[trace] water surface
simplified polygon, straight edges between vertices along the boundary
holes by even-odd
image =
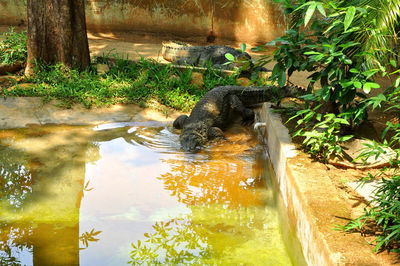
[[[192,154],[180,152],[177,132],[162,123],[147,123],[111,124],[93,128],[60,126],[0,131],[0,264],[45,265],[115,265],[138,264],[253,265],[291,265],[290,256],[282,240],[276,204],[264,166],[265,162],[264,153],[252,135],[244,128],[236,126],[227,133],[227,140],[209,145],[199,153]]]

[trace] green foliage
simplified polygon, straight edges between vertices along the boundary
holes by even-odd
[[[273,55],[274,59],[277,63],[273,69],[271,80],[282,86],[286,83],[286,71],[289,78],[296,71],[311,71],[309,87],[309,93],[313,92],[306,100],[319,103],[323,101],[330,102],[333,108],[331,112],[337,115],[341,112],[348,113],[347,119],[351,120],[355,125],[359,124],[366,115],[365,108],[359,98],[365,98],[365,94],[356,91],[361,88],[367,94],[374,88],[379,88],[379,85],[371,80],[371,76],[380,70],[378,69],[365,69],[364,54],[351,52],[360,44],[353,41],[351,37],[355,28],[349,28],[356,12],[354,7],[343,8],[333,7],[323,2],[311,1],[304,4],[292,6],[293,12],[305,12],[305,18],[301,20],[282,36],[269,44],[279,44]],[[320,19],[313,19],[310,27],[303,27],[304,23],[308,23],[316,8],[327,17]],[[343,18],[337,15],[342,11],[347,15]],[[322,89],[316,90],[314,85],[319,83]]]
[[[224,63],[224,65],[233,64],[237,67],[235,67],[236,71],[236,75],[238,75],[242,72],[247,71],[249,71],[254,67],[252,62],[251,59],[248,58],[244,56],[245,57],[239,58],[235,58],[231,53],[227,53],[226,52],[225,57],[228,61],[229,62]],[[240,49],[236,49],[244,55],[246,51],[247,47],[248,46],[244,43],[243,43],[240,45]]]
[[[346,114],[335,115],[330,113],[323,115],[315,110],[321,107],[319,106],[312,109],[305,109],[297,112],[297,114],[291,117],[290,120],[297,119],[297,125],[303,125],[303,127],[296,131],[293,135],[293,137],[300,136],[304,137],[303,145],[306,146],[308,152],[313,156],[323,161],[327,160],[332,153],[341,154],[342,150],[340,144],[352,138],[353,135],[340,136],[340,130],[342,125],[349,125],[349,122],[343,118]],[[315,123],[311,122],[314,120],[318,122]]]
[[[373,144],[365,147],[364,151],[360,154],[359,158],[367,158],[373,156],[375,156],[377,159],[379,155],[386,153],[385,148],[391,147],[399,157],[400,153],[400,124],[387,121],[386,124],[386,129],[384,130],[382,135],[383,143],[378,143],[373,140]],[[381,109],[384,112],[390,112],[398,115],[400,112],[400,88],[397,83],[400,78],[398,78],[395,82],[393,86],[383,93],[378,95],[364,100],[366,106],[370,106],[373,110],[377,108]]]
[[[202,227],[193,225],[189,222],[182,218],[178,218],[165,222],[156,222],[153,226],[154,233],[150,234],[146,233],[144,235],[147,240],[143,241],[138,240],[136,244],[132,243],[131,259],[128,263],[132,265],[186,265],[190,264],[195,265],[201,265],[201,262],[211,257],[211,251],[207,245],[207,241],[201,235]]]
[[[374,249],[377,252],[386,249],[396,252],[400,252],[399,246],[400,236],[400,162],[399,158],[400,154],[400,125],[397,123],[394,124],[387,120],[387,126],[383,133],[382,138],[384,138],[382,144],[374,141],[370,144],[365,144],[365,147],[356,160],[365,160],[371,157],[377,158],[383,154],[387,154],[389,146],[395,151],[395,156],[390,159],[390,166],[382,169],[380,173],[375,176],[369,173],[367,177],[361,180],[365,182],[372,179],[377,179],[383,177],[380,185],[371,204],[372,208],[364,209],[364,215],[339,228],[346,231],[354,231],[376,235],[374,242],[376,245]],[[396,114],[400,113],[400,90],[397,78],[392,87],[384,93],[364,100],[365,104],[373,109],[380,108],[385,112],[389,111]],[[397,71],[388,74],[384,72],[385,75],[394,75]]]
[[[276,0],[283,3],[285,7],[285,11],[288,16],[288,22],[289,28],[294,28],[300,21],[311,22],[313,18],[322,19],[321,15],[331,23],[331,27],[346,33],[351,32],[351,39],[360,44],[354,48],[354,52],[365,53],[365,63],[370,67],[382,65],[387,65],[392,61],[399,62],[399,54],[397,37],[399,29],[400,0],[357,0],[343,1],[339,0],[317,1],[295,0]],[[316,7],[320,14],[313,15]]]
[[[400,13],[400,0],[351,0],[349,1],[343,1],[343,5],[352,6],[356,6],[357,10],[361,10],[360,7],[365,11],[355,16],[353,24],[358,29],[353,34],[353,39],[360,43],[360,50],[366,54],[366,64],[370,66],[389,65],[390,61],[399,62],[398,34],[400,27],[399,17]]]
[[[386,98],[381,95],[370,100],[366,99],[371,90],[381,87],[373,79],[378,73],[384,75],[395,75],[398,71],[390,73],[390,69],[397,68],[397,59],[391,56],[385,61],[376,53],[371,53],[366,47],[366,40],[357,37],[367,31],[372,32],[377,31],[386,33],[387,27],[382,24],[372,24],[364,20],[372,9],[381,4],[376,1],[346,1],[332,0],[324,1],[286,0],[277,0],[284,5],[289,24],[289,28],[283,36],[268,44],[278,46],[272,57],[276,62],[270,80],[283,87],[295,71],[310,71],[308,90],[309,94],[304,96],[305,104],[305,109],[299,111],[296,117],[303,116],[311,119],[300,119],[298,125],[302,127],[296,134],[305,137],[304,144],[310,148],[309,152],[325,161],[330,154],[342,152],[338,143],[350,137],[340,135],[341,128],[353,128],[360,124],[367,116],[367,106],[379,107]],[[335,136],[329,136],[315,130],[322,122],[321,117],[329,121],[325,124]],[[316,106],[325,103],[330,109],[322,108],[311,113],[309,106]],[[397,6],[396,1],[386,1],[392,6]],[[400,78],[396,80],[397,87],[400,83]],[[399,23],[391,21],[392,26]],[[375,14],[379,11],[374,10]]]
[[[360,0],[346,1],[332,0],[326,1],[282,0],[286,8],[285,12],[289,15],[290,28],[285,35],[270,44],[279,44],[273,56],[276,63],[270,80],[283,86],[294,71],[311,71],[308,95],[304,96],[305,108],[290,119],[298,119],[297,123],[300,128],[294,135],[304,137],[303,144],[308,147],[308,152],[325,162],[331,154],[341,153],[340,143],[351,138],[351,135],[341,136],[341,127],[358,126],[367,115],[367,107],[400,111],[400,78],[398,77],[389,91],[367,99],[366,95],[380,86],[372,79],[378,73],[384,76],[396,76],[399,71],[389,71],[397,68],[398,60],[396,38],[399,27],[398,17],[400,5],[399,1],[382,1]],[[379,157],[382,153],[386,153],[386,147],[390,146],[394,147],[397,155],[391,162],[391,180],[383,179],[382,185],[377,192],[370,209],[365,209],[365,214],[342,228],[347,231],[358,230],[365,232],[371,230],[377,234],[375,251],[391,248],[399,252],[400,228],[400,178],[397,174],[399,169],[400,125],[388,122],[384,135],[391,133],[390,140],[380,144],[376,142],[366,146],[358,159],[365,159],[371,156]],[[320,110],[322,104],[332,108],[326,113]],[[314,85],[319,83],[322,88],[316,89]],[[367,179],[376,178],[370,174]],[[387,6],[394,9],[389,12]]]
[[[94,237],[96,236],[102,232],[103,231],[95,231],[93,228],[90,232],[86,232],[82,233],[82,234],[79,238],[79,239],[85,247],[86,249],[89,245],[89,242],[95,242],[99,241],[99,239]]]
[[[59,99],[64,107],[70,107],[75,103],[83,103],[88,109],[93,105],[99,106],[120,103],[140,103],[145,106],[149,100],[154,99],[161,103],[178,110],[189,111],[206,92],[216,86],[229,85],[237,85],[236,81],[240,71],[233,75],[229,76],[209,66],[203,75],[204,87],[192,84],[192,70],[179,70],[170,65],[163,65],[155,61],[142,58],[137,63],[121,58],[116,54],[96,58],[96,63],[105,63],[110,65],[110,73],[102,74],[96,74],[95,65],[83,71],[76,70],[67,68],[61,64],[55,66],[51,66],[38,62],[35,76],[25,81],[33,83],[37,86],[26,88],[16,85],[14,90],[0,90],[0,95],[7,96],[37,96],[42,97],[46,100]],[[0,63],[14,63],[18,61],[26,62],[27,53],[27,39],[26,32],[17,33],[11,27],[9,32],[4,33],[4,41],[0,43]],[[243,43],[242,49],[247,49]]]
[[[365,54],[359,50],[360,43],[354,41],[353,35],[357,28],[353,24],[356,18],[365,12],[364,8],[348,5],[344,5],[343,1],[283,1],[286,13],[289,17],[290,27],[282,37],[276,39],[267,45],[278,45],[272,56],[276,62],[270,80],[281,87],[285,85],[295,71],[306,71],[310,72],[308,88],[308,94],[302,97],[305,102],[305,108],[297,113],[292,119],[302,117],[298,122],[299,129],[295,134],[305,137],[303,144],[308,147],[308,152],[325,162],[329,155],[341,153],[340,143],[350,139],[352,135],[341,136],[342,128],[353,128],[360,124],[367,116],[367,102],[363,100],[371,90],[380,86],[372,80],[373,75],[383,70],[379,68],[369,69],[365,63]],[[310,110],[310,106],[318,107]]]
[[[10,31],[3,33],[2,37],[5,39],[0,43],[0,63],[10,64],[17,62],[25,62],[27,57],[27,36],[25,31],[18,33],[11,26]]]
[[[340,228],[346,231],[361,231],[365,233],[368,230],[377,231],[375,226],[379,226],[379,230],[376,234],[376,238],[374,241],[376,244],[374,251],[380,251],[383,249],[390,249],[395,252],[400,252],[398,244],[400,240],[400,176],[395,176],[391,179],[382,179],[382,183],[376,193],[374,200],[371,202],[372,206],[369,210],[365,208],[365,214],[349,223],[345,226]]]
[[[162,65],[152,60],[142,59],[136,62],[120,59],[115,55],[114,63],[110,63],[110,72],[105,74],[98,74],[93,66],[87,70],[81,71],[67,68],[61,64],[54,66],[39,64],[35,76],[26,81],[37,85],[32,88],[25,88],[17,86],[12,91],[4,90],[2,95],[9,96],[38,96],[47,99],[59,99],[66,108],[75,103],[83,103],[88,109],[93,105],[98,106],[119,103],[141,103],[154,99],[161,103],[173,108],[185,111],[189,111],[206,91],[218,85],[235,85],[237,76],[224,76],[220,71],[210,68],[203,74],[204,82],[204,88],[191,84],[192,70],[179,70],[170,65]],[[105,58],[98,61],[108,62]]]

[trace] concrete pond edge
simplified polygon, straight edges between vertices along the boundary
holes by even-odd
[[[77,104],[68,109],[60,107],[60,101],[56,100],[46,103],[40,97],[8,97],[4,98],[0,98],[0,129],[26,128],[27,127],[49,125],[59,125],[92,126],[109,123],[134,122],[147,122],[151,121],[165,123],[169,123],[182,113],[165,107],[162,112],[155,106],[151,108],[143,108],[135,104],[118,104],[107,107],[93,107],[87,110],[83,105]]]
[[[333,230],[337,222],[344,217],[350,217],[348,209],[343,200],[338,197],[336,187],[327,175],[322,175],[316,180],[307,179],[307,170],[296,165],[300,165],[296,159],[299,153],[292,142],[288,130],[283,124],[279,114],[273,112],[270,103],[266,103],[256,111],[256,120],[260,124],[255,126],[259,131],[267,148],[281,196],[289,216],[289,222],[292,226],[300,243],[307,265],[381,265],[381,261],[372,251],[372,247],[358,234],[350,234]]]

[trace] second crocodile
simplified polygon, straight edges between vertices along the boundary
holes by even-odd
[[[243,64],[249,64],[249,68],[252,64],[250,55],[248,53],[240,51],[228,46],[215,45],[207,46],[192,46],[188,44],[175,41],[172,41],[167,43],[163,43],[162,52],[163,58],[168,61],[180,65],[188,65],[195,66],[206,67],[210,61],[214,68],[220,68],[226,70],[231,70]],[[235,59],[235,63],[231,63],[225,56],[227,53],[231,54]]]

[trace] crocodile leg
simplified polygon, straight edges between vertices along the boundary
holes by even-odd
[[[242,118],[244,123],[252,123],[254,120],[254,111],[251,109],[245,107],[241,101],[238,96],[234,95],[230,95],[230,105],[232,109],[240,114]]]
[[[210,129],[209,127],[208,134],[208,139],[212,140],[215,139],[225,139],[225,137],[222,130],[220,128],[216,127],[211,127]]]
[[[182,115],[178,117],[177,117],[173,123],[173,127],[177,129],[182,129],[184,125],[187,121],[188,117],[187,115]]]

